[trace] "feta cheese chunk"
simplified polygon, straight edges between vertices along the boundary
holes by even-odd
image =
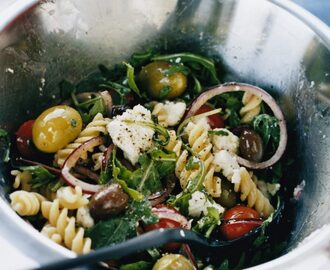
[[[183,102],[175,102],[167,101],[164,103],[157,103],[154,108],[152,114],[157,116],[160,124],[165,127],[171,126],[175,126],[179,123],[185,112],[186,108],[186,104]]]
[[[224,212],[224,208],[220,205],[214,202],[215,201],[211,202],[203,192],[199,191],[195,191],[192,195],[192,196],[188,203],[189,203],[188,210],[190,216],[193,217],[197,217],[197,218],[201,216],[201,214],[206,215],[208,214],[207,208],[212,207],[216,209],[219,213],[223,213]]]
[[[226,150],[230,152],[231,153],[237,153],[239,145],[239,138],[227,129],[223,128],[217,128],[212,130],[212,134],[211,139],[213,146],[214,144],[215,151]]]
[[[153,123],[151,117],[151,112],[142,106],[137,104],[133,109],[129,109],[121,115],[116,117],[107,125],[107,129],[112,140],[114,144],[122,150],[126,159],[127,159],[134,165],[138,162],[139,156],[144,152],[150,149],[153,145],[153,141],[154,129],[146,126],[141,123],[133,123],[136,122],[144,122]],[[130,121],[132,123],[124,122],[126,121]]]
[[[214,154],[214,158],[213,163],[215,165],[215,169],[216,173],[221,171],[224,176],[233,183],[239,183],[240,181],[240,167],[235,157],[227,151],[226,150],[222,150]]]

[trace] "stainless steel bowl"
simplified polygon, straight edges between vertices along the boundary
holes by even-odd
[[[281,267],[306,267],[310,262],[313,270],[327,262],[326,247],[330,240],[330,228],[326,225],[330,220],[330,186],[329,177],[330,127],[329,122],[330,108],[330,31],[324,24],[289,1],[275,0],[271,1],[255,0],[166,0],[71,0],[43,1],[38,5],[35,0],[18,1],[0,16],[0,126],[13,132],[22,121],[34,116],[58,98],[59,94],[57,84],[64,78],[78,80],[93,70],[100,62],[110,66],[128,58],[133,52],[142,51],[152,46],[174,51],[188,50],[209,55],[220,60],[223,70],[222,81],[241,81],[261,86],[276,96],[288,120],[291,144],[295,155],[296,169],[285,173],[289,187],[301,182],[305,186],[301,198],[295,202],[296,209],[292,217],[292,230],[288,237],[288,253],[270,262],[260,265],[258,269],[277,269]],[[73,254],[42,236],[17,216],[9,207],[7,193],[11,185],[3,167],[2,171],[0,207],[0,232],[13,242],[26,254],[40,262],[45,262]],[[314,232],[311,238],[304,238]]]

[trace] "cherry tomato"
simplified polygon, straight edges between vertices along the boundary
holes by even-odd
[[[19,152],[23,157],[30,158],[33,156],[33,150],[31,149],[32,137],[32,128],[35,121],[36,120],[29,120],[25,122],[19,127],[19,128],[16,133],[16,145]]]
[[[238,205],[232,208],[231,208],[225,212],[223,217],[224,221],[222,225],[220,226],[220,230],[223,236],[228,240],[232,240],[243,236],[248,233],[252,230],[258,227],[262,224],[262,220],[260,218],[258,212],[251,208],[242,205]]]
[[[208,122],[210,125],[212,129],[217,128],[224,128],[224,122],[223,117],[219,114],[213,114],[215,115],[208,116]],[[196,113],[196,115],[211,111],[213,108],[209,106],[204,104],[200,108]]]
[[[156,215],[158,216],[159,220],[157,223],[148,225],[144,225],[144,230],[147,232],[154,230],[165,228],[183,228],[187,226],[188,222],[186,218],[182,215],[175,209],[169,206],[168,206],[161,204],[154,207],[153,206],[152,212]],[[180,243],[167,243],[163,248],[164,250],[169,251],[173,251],[179,249],[181,245]]]
[[[61,149],[71,142],[80,134],[82,127],[82,120],[80,114],[74,109],[66,105],[57,105],[59,106],[52,107],[44,111],[36,120],[33,126],[32,133],[33,142],[38,149],[43,152],[50,153],[54,153]]]

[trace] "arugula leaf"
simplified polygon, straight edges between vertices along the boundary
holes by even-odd
[[[153,193],[162,189],[161,178],[173,173],[175,169],[175,165],[176,159],[175,153],[168,154],[157,148],[155,148],[148,153],[141,155],[138,161],[140,166],[137,170],[131,171],[121,164],[119,160],[116,160],[116,165],[119,169],[119,178],[124,179],[128,186],[140,192],[145,195],[149,195]]]
[[[134,68],[140,67],[150,62],[153,55],[154,55],[154,51],[152,49],[148,49],[147,51],[139,53],[134,53],[131,57],[129,62],[130,62],[133,67],[136,67]]]
[[[31,186],[31,188],[36,190],[41,189],[47,188],[51,190],[52,192],[56,192],[62,185],[63,187],[63,182],[58,180],[57,176],[56,176],[52,174],[46,169],[40,166],[23,166],[18,169],[25,171],[27,171],[32,174],[32,179],[28,182]]]
[[[185,66],[182,64],[174,64],[169,67],[169,68],[165,73],[166,76],[170,76],[174,74],[179,72],[187,76],[188,76],[190,72],[189,68]]]
[[[222,136],[228,136],[229,134],[227,131],[223,130],[212,130],[208,131],[208,134]]]
[[[8,162],[10,159],[10,144],[11,146],[9,135],[6,131],[0,128],[0,162]]]
[[[108,81],[100,85],[100,87],[109,89],[109,88],[114,91],[114,94],[112,96],[113,99],[115,104],[123,105],[127,103],[126,96],[127,94],[131,92],[131,89],[119,83],[114,82],[110,81]]]
[[[137,85],[136,86],[134,71],[134,67],[133,67],[128,63],[124,62],[127,68],[127,74],[126,72],[127,80],[128,84],[131,89],[140,97],[141,97],[141,93]]]
[[[103,115],[107,114],[106,113],[106,108],[103,99],[99,96],[81,103],[76,104],[76,106],[79,110],[80,112],[84,123],[86,123],[90,122],[94,118],[96,114],[100,113]]]
[[[116,147],[114,147],[112,154],[112,174],[114,181],[121,185],[121,186],[126,193],[134,200],[140,201],[144,199],[144,197],[141,193],[134,189],[129,187],[124,179],[127,179],[125,178],[122,179],[120,178],[122,170],[121,168],[117,166],[118,162],[118,161],[116,158]]]
[[[132,201],[127,209],[124,213],[117,216],[104,221],[99,222],[91,228],[86,231],[86,236],[92,238],[93,248],[99,248],[126,241],[131,238],[136,236],[136,227],[139,221],[142,221],[146,224],[153,224],[157,222],[158,218],[152,213],[151,208],[149,201],[145,200],[146,201]]]
[[[271,153],[272,152],[274,152],[277,148],[279,143],[280,137],[280,131],[279,127],[278,120],[276,117],[268,115],[269,114],[260,114],[254,118],[252,124],[255,131],[262,137],[263,141],[265,147],[267,147],[270,142]]]
[[[183,215],[188,216],[189,214],[189,201],[191,198],[191,193],[186,193],[182,192],[176,196],[172,195],[171,195],[167,201],[168,204],[174,207],[179,208],[180,211]]]
[[[148,270],[152,269],[153,263],[145,261],[138,261],[133,263],[122,265],[119,268],[119,270]]]
[[[201,218],[193,228],[192,230],[203,234],[205,235],[205,237],[209,238],[213,230],[219,225],[220,221],[220,216],[218,211],[213,207],[208,207],[207,209],[208,213],[207,215]]]
[[[171,86],[167,85],[165,86],[161,89],[161,90],[159,94],[159,98],[162,99],[166,98],[166,96],[170,93],[172,89]]]

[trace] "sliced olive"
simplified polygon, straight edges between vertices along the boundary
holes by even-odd
[[[234,190],[234,184],[225,179],[222,179],[221,184],[221,193],[220,197],[215,199],[216,201],[226,208],[230,208],[234,206],[238,203],[238,196],[236,192]]]
[[[183,94],[187,87],[187,78],[182,72],[178,71],[172,72],[171,69],[172,65],[165,61],[156,61],[150,63],[142,68],[139,75],[140,85],[141,83],[142,88],[146,90],[150,95],[152,97],[156,99],[172,99],[179,96]]]
[[[250,129],[244,129],[241,134],[239,138],[240,138],[239,146],[240,156],[248,160],[256,162],[260,162],[262,159],[264,150],[263,147],[263,143],[262,139],[259,134],[254,131]]]
[[[110,184],[94,194],[90,202],[90,212],[93,217],[97,219],[106,219],[110,217],[118,214],[125,210],[128,204],[129,197],[123,190],[119,184]]]

